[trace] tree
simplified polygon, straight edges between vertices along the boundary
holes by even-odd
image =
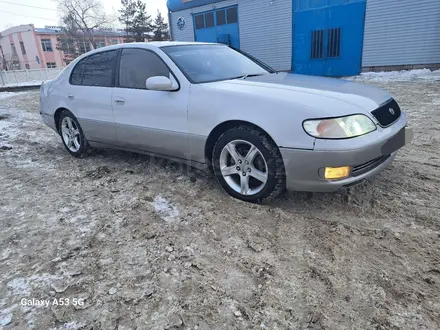
[[[98,30],[110,27],[114,20],[114,19],[106,15],[104,8],[100,0],[56,0],[58,3],[58,8],[62,15],[62,19],[64,26],[64,32],[70,34],[70,39],[76,40],[77,43],[80,37],[85,41],[91,44],[92,48],[96,48],[95,33]]]
[[[156,41],[160,41],[169,40],[169,36],[168,25],[165,21],[160,11],[158,9],[157,11],[157,15],[154,22],[153,33],[153,40]]]
[[[140,0],[121,0],[122,8],[118,11],[120,12],[119,21],[125,25],[126,36],[127,42],[130,41],[142,42],[153,29],[151,22],[151,16],[147,14],[146,8],[146,4]]]

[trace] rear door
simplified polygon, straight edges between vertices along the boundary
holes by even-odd
[[[111,144],[117,144],[117,138],[115,129],[111,98],[114,85],[116,60],[117,60],[118,50],[112,50],[91,55],[80,61],[73,70],[70,79],[70,87],[66,96],[68,106],[77,118],[81,126],[86,137],[90,141]]]
[[[116,130],[120,145],[127,147],[183,159],[190,159],[187,124],[187,109],[189,94],[189,86],[182,86],[176,91],[162,91],[146,90],[146,79],[155,76],[166,76],[178,83],[168,66],[164,62],[154,51],[141,48],[124,48],[121,53],[117,84],[112,96]]]

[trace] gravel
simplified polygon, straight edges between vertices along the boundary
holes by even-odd
[[[38,114],[38,92],[28,92],[0,100],[0,221],[0,329],[339,329],[438,329],[440,322],[440,110],[440,88],[435,80],[412,78],[408,81],[369,79],[368,75],[357,79],[389,90],[408,114],[410,125],[415,131],[415,139],[399,153],[394,163],[370,184],[331,194],[288,193],[267,205],[254,205],[232,199],[223,192],[213,176],[162,160],[120,151],[106,150],[93,151],[87,159],[75,159],[64,150],[60,138],[42,123]],[[69,299],[69,304],[44,307],[21,306],[21,299]]]

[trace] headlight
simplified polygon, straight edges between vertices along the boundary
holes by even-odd
[[[330,139],[337,139],[350,138],[363,135],[376,130],[376,126],[370,118],[361,114],[360,114],[343,117],[326,119],[310,120],[304,121],[303,126],[304,129],[308,134],[317,138]]]

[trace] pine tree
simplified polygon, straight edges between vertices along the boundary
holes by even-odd
[[[127,42],[133,41],[140,42],[144,41],[147,36],[153,29],[151,20],[151,16],[147,14],[146,8],[146,4],[140,0],[121,0],[122,8],[118,11],[120,12],[119,21],[125,25],[125,29],[127,34],[126,39]]]
[[[157,15],[154,21],[153,28],[153,40],[156,41],[160,41],[169,40],[168,24],[165,21],[159,10],[158,9],[157,14]]]

